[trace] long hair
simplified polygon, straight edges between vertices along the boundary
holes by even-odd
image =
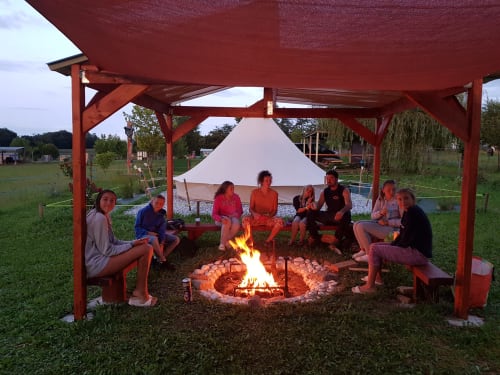
[[[231,186],[235,186],[234,185],[231,181],[226,180],[220,185],[214,195],[214,199],[218,196],[226,193],[227,189]]]
[[[104,213],[100,206],[100,202],[102,198],[105,193],[110,193],[114,195],[115,199],[117,199],[117,196],[115,192],[111,190],[107,189],[106,189],[99,192],[95,200],[94,207],[96,211],[104,214]]]
[[[312,185],[306,185],[303,189],[301,194],[300,197],[301,206],[305,206],[308,200],[312,198],[313,201],[315,201],[315,191]],[[312,197],[305,198],[305,195],[308,188],[311,188],[312,190]]]
[[[385,199],[385,194],[383,190],[385,186],[390,185],[388,184],[396,185],[396,181],[391,179],[389,180],[384,181],[383,185],[382,185],[378,199],[382,201],[383,200]]]

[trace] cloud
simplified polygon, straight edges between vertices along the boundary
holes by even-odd
[[[28,61],[19,61],[0,59],[0,71],[9,72],[22,72],[35,71],[39,71],[38,62]]]
[[[9,30],[16,30],[23,29],[27,26],[45,26],[47,22],[42,18],[32,13],[34,12],[25,12],[26,4],[22,1],[17,0],[13,1],[7,0],[0,0],[0,9],[2,9],[2,13],[0,15],[0,29]]]

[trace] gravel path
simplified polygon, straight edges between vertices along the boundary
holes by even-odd
[[[196,202],[191,201],[191,212],[189,208],[187,201],[177,196],[174,191],[174,215],[186,216],[196,213]],[[352,193],[351,196],[353,204],[352,214],[371,213],[371,199],[368,199],[360,195]],[[277,215],[283,217],[290,217],[294,216],[295,212],[293,205],[285,204],[279,204]],[[211,215],[213,203],[211,202],[203,202],[201,201],[199,206],[200,208],[200,214],[204,214]],[[139,209],[145,206],[147,204],[141,204],[126,211],[125,213],[131,215],[136,215]],[[248,204],[243,204],[243,212],[248,213]]]

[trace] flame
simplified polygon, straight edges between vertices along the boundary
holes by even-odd
[[[267,272],[263,264],[260,260],[260,252],[252,247],[253,245],[248,246],[247,241],[251,236],[249,230],[246,230],[244,235],[240,237],[236,237],[233,241],[229,241],[231,246],[237,251],[238,251],[242,262],[246,265],[247,271],[238,287],[243,288],[247,288],[250,295],[254,295],[256,290],[256,289],[265,291],[268,288],[280,286],[275,281],[272,273]]]

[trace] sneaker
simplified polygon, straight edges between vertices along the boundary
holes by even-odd
[[[353,260],[354,259],[358,257],[360,257],[366,255],[365,251],[364,250],[360,250],[360,251],[352,255]]]
[[[220,244],[218,248],[220,251],[225,251],[226,249],[224,245],[225,244]]]
[[[363,262],[368,263],[369,259],[368,255],[364,255],[362,256],[356,257],[354,260],[359,263],[359,262]]]

